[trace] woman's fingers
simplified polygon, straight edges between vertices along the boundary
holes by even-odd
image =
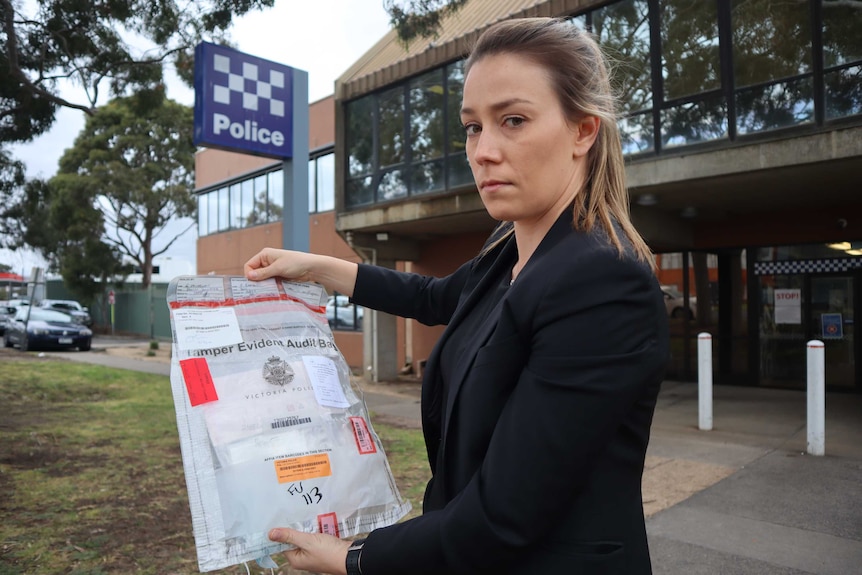
[[[276,528],[269,531],[269,538],[274,541],[294,545],[295,549],[287,551],[284,554],[292,567],[308,571],[341,575],[346,572],[345,562],[347,551],[350,543],[329,535],[312,533],[304,533],[296,530],[285,528]]]

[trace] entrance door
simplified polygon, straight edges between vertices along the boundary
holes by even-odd
[[[812,339],[822,340],[825,345],[825,373],[827,385],[842,388],[853,388],[856,384],[856,348],[854,318],[854,312],[856,303],[854,276],[830,275],[828,276],[812,276],[809,293],[808,318],[809,333]]]

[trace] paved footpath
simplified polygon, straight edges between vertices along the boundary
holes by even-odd
[[[826,457],[806,455],[806,395],[800,391],[718,386],[714,390],[714,430],[698,431],[697,384],[668,381],[663,385],[655,415],[644,475],[644,501],[655,575],[862,575],[862,394],[828,394],[826,414]],[[366,401],[374,419],[419,428],[418,384],[401,382],[363,386]],[[108,346],[147,345],[139,341],[101,339],[94,342],[94,353],[62,353],[67,359],[169,376],[168,364],[124,357],[105,352]]]

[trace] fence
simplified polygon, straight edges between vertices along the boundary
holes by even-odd
[[[115,295],[113,330],[114,334],[133,335],[154,339],[169,340],[171,335],[169,312],[166,301],[167,284],[154,284],[145,289],[139,284],[127,284],[120,288],[113,288]],[[80,302],[88,306],[94,322],[94,328],[97,333],[111,333],[111,311],[108,302],[108,289],[94,302]],[[48,280],[46,288],[47,298],[52,299],[78,299],[66,289],[61,280]]]

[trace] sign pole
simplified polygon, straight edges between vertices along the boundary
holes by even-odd
[[[284,249],[309,252],[309,194],[308,168],[309,154],[308,146],[309,130],[308,97],[308,72],[293,68],[293,99],[292,103],[293,123],[292,139],[293,157],[283,160],[283,175],[284,179],[283,192],[283,204],[285,209],[282,224],[283,228],[282,245]]]

